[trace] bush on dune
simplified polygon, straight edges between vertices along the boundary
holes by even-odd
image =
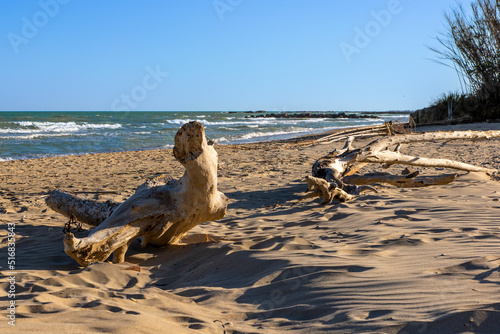
[[[500,119],[500,3],[495,0],[478,0],[466,8],[459,6],[446,15],[447,33],[437,38],[442,48],[430,48],[440,55],[440,63],[455,68],[461,79],[465,93],[453,93],[445,95],[434,102],[431,108],[438,110],[447,110],[449,100],[454,107],[454,115],[468,116],[472,121],[480,121],[490,119]]]

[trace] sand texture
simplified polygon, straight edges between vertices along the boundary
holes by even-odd
[[[81,194],[91,199],[123,201],[146,179],[162,175],[178,178],[183,174],[182,166],[174,160],[170,149],[11,161],[0,163],[0,218],[4,227],[13,222],[16,227],[16,327],[8,326],[7,309],[7,228],[0,230],[1,305],[0,332],[7,333],[308,333],[500,333],[500,182],[480,173],[463,173],[450,185],[408,189],[380,185],[378,194],[368,192],[350,202],[319,206],[320,198],[296,203],[308,186],[301,180],[310,173],[314,161],[344,143],[303,148],[277,143],[216,147],[219,155],[219,189],[231,199],[226,217],[219,221],[203,223],[192,230],[180,244],[162,248],[148,247],[141,249],[138,241],[131,244],[125,264],[97,263],[83,269],[64,253],[62,228],[67,219],[47,208],[44,199],[48,191],[56,188],[70,192],[111,192]],[[490,168],[500,168],[500,139],[483,142],[416,143],[403,148],[402,152],[421,156],[450,158]],[[468,126],[477,129],[500,129],[500,123]],[[450,173],[445,169],[420,169],[422,174]],[[363,139],[353,143],[356,148],[371,141]],[[394,165],[388,171],[398,173],[404,168]]]

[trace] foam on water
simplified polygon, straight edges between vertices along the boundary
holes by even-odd
[[[24,128],[4,129],[0,129],[0,133],[28,133],[51,132],[76,132],[91,129],[117,129],[122,127],[122,124],[98,124],[86,123],[78,124],[72,121],[70,122],[48,122],[26,121],[11,122],[18,125]]]
[[[44,138],[59,137],[75,137],[82,136],[80,137],[96,135],[95,134],[97,133],[87,133],[77,134],[69,132],[59,132],[55,133],[36,133],[25,135],[18,135],[14,136],[10,135],[4,136],[0,136],[0,139],[6,139],[27,140],[40,139]]]
[[[327,131],[338,128],[366,125],[382,124],[384,120],[401,120],[403,115],[385,115],[377,119],[343,119],[317,118],[299,119],[264,117],[251,117],[246,113],[200,112],[0,112],[0,161],[51,156],[162,148],[172,148],[177,130],[185,123],[196,120],[205,126],[207,136],[219,143],[240,143],[275,140]]]
[[[240,126],[246,126],[273,125],[292,125],[305,124],[322,123],[330,119],[319,118],[301,119],[289,119],[285,118],[279,119],[270,117],[262,118],[241,118],[237,120],[233,117],[229,120],[216,121],[200,120],[201,119],[195,120],[201,123],[205,126],[229,126],[233,125]],[[193,121],[193,119],[175,119],[171,120],[167,120],[166,123],[178,125],[182,125],[188,122]],[[364,119],[367,120],[373,121],[375,120],[380,121],[377,119]],[[363,122],[363,120],[354,119],[354,121],[359,121]],[[338,119],[341,121],[344,119]]]
[[[307,129],[309,130],[295,128],[289,131],[260,132],[251,132],[240,136],[230,137],[222,137],[215,140],[219,143],[232,144],[253,142],[266,141],[288,139],[300,136],[309,135],[313,135],[339,129],[340,127],[323,127],[325,128]],[[341,127],[343,128],[350,128],[354,126]]]
[[[250,119],[246,119],[242,118],[244,119],[233,121],[234,120],[226,121],[210,121],[203,119],[197,119],[196,121],[200,122],[205,126],[222,126],[239,125],[243,126],[252,125],[263,125],[278,124],[275,118]],[[169,124],[182,125],[188,122],[195,121],[192,119],[174,119],[165,121]],[[288,123],[291,124],[293,123]]]

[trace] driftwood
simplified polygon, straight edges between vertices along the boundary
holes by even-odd
[[[45,200],[48,206],[67,217],[72,217],[77,220],[97,227],[85,238],[77,238],[71,233],[66,234],[64,241],[65,252],[84,267],[92,262],[104,261],[114,252],[113,262],[118,263],[123,262],[129,245],[135,238],[140,238],[142,247],[149,243],[159,246],[175,243],[191,229],[202,222],[220,219],[225,215],[228,202],[227,196],[217,190],[217,154],[213,147],[207,143],[203,126],[197,122],[191,122],[182,126],[175,136],[174,156],[186,169],[184,176],[178,180],[153,179],[138,188],[134,195],[121,204],[110,202],[103,203],[79,198],[56,190]]]
[[[354,149],[352,145],[354,137],[348,139],[343,149],[334,151],[316,161],[313,166],[312,171],[313,178],[308,180],[309,188],[327,189],[331,192],[335,189],[342,189],[352,194],[360,191],[356,186],[374,183],[386,183],[401,187],[416,187],[445,184],[452,182],[456,178],[457,174],[450,174],[435,176],[417,177],[418,173],[411,173],[401,176],[384,173],[361,175],[356,174],[366,165],[372,163],[384,164],[384,169],[396,164],[412,166],[442,168],[447,168],[471,172],[485,172],[491,174],[499,173],[494,169],[481,167],[446,159],[432,159],[407,155],[400,152],[401,146],[408,143],[446,140],[446,141],[463,139],[476,141],[500,137],[500,131],[456,131],[452,132],[433,132],[417,134],[411,134],[388,136],[380,138],[359,149]],[[328,187],[321,181],[316,181],[320,179],[327,181]],[[332,195],[322,195],[324,199]]]
[[[306,176],[306,180],[308,184],[308,191],[313,191],[313,192],[303,197],[302,199],[317,197],[322,197],[322,205],[331,203],[335,199],[341,202],[345,202],[350,200],[354,197],[333,184],[326,181],[326,180],[310,176]]]
[[[370,173],[362,175],[357,174],[344,177],[342,180],[345,184],[366,185],[376,183],[386,183],[401,188],[424,187],[432,185],[444,185],[455,181],[458,175],[457,173],[432,176],[417,176],[413,173],[409,175],[395,175],[388,173]]]
[[[88,199],[83,199],[70,194],[57,190],[53,190],[45,200],[47,205],[53,210],[69,218],[73,218],[80,222],[93,226],[97,226],[107,219],[120,204],[112,201],[101,202]]]

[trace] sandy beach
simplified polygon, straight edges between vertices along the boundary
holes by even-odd
[[[163,175],[179,178],[183,172],[183,166],[174,160],[171,149],[98,154],[0,162],[0,218],[2,223],[0,253],[2,275],[0,300],[2,306],[0,332],[9,333],[329,333],[500,333],[500,182],[482,173],[460,173],[456,181],[448,185],[406,189],[378,185],[379,194],[367,192],[350,202],[319,206],[320,199],[296,201],[308,189],[303,177],[310,175],[313,162],[336,148],[341,148],[343,143],[305,147],[275,142],[233,146],[216,145],[219,158],[218,187],[230,200],[226,216],[220,221],[202,223],[191,231],[181,244],[160,248],[132,243],[124,264],[98,263],[82,268],[64,252],[62,227],[68,220],[47,208],[45,198],[50,190],[59,189],[93,199],[123,201],[148,179]],[[448,158],[490,168],[500,169],[500,140],[475,142],[416,143],[401,150],[419,156]],[[15,224],[15,298],[8,298],[10,270],[7,265],[8,223]],[[423,128],[418,130],[500,130],[500,123]],[[9,324],[9,303],[15,299],[15,327]],[[451,171],[419,168],[422,174],[431,175]],[[359,147],[374,139],[355,140],[354,146]],[[398,174],[404,167],[394,166],[388,170]],[[381,170],[381,166],[367,166],[365,170]]]

